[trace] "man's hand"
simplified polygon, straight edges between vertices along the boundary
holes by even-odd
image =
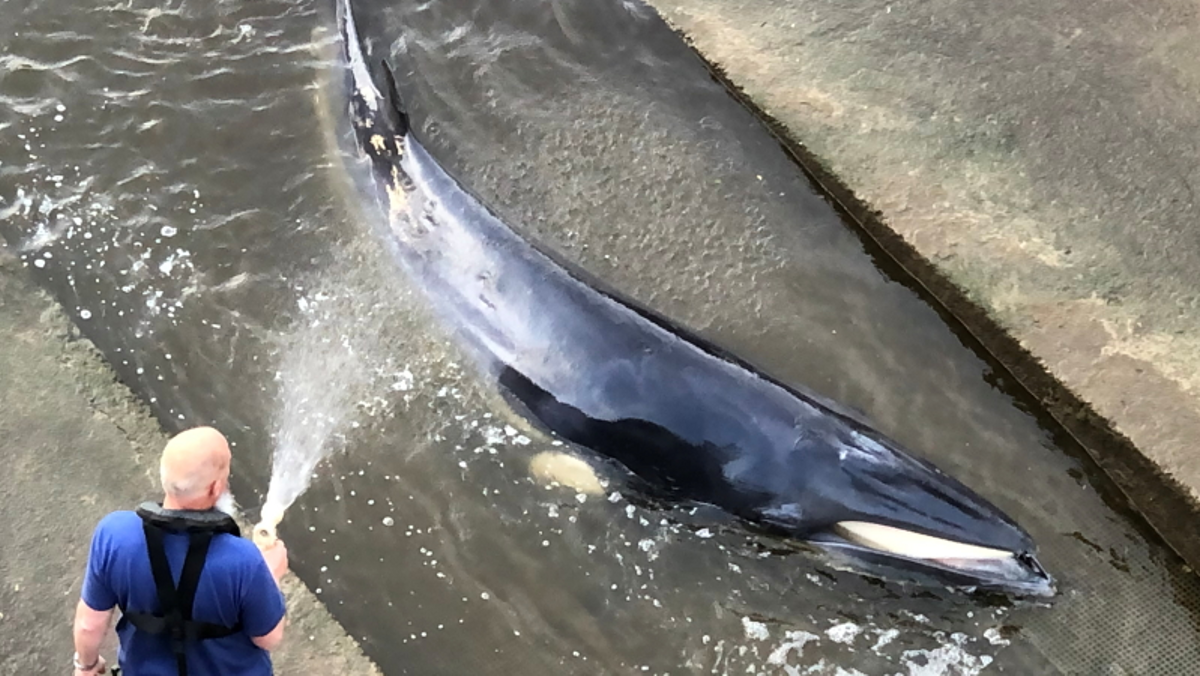
[[[93,669],[85,671],[78,669],[74,669],[74,676],[92,676],[96,674],[105,674],[107,671],[106,661],[102,656],[98,656],[96,665]]]
[[[260,547],[260,550],[271,573],[278,583],[288,571],[288,558],[286,546],[282,540],[276,539],[273,543],[265,547]]]

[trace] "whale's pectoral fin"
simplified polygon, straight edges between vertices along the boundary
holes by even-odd
[[[594,495],[604,495],[608,483],[597,473],[596,468],[581,458],[563,451],[544,451],[531,458],[529,465],[530,474],[541,483],[549,485],[558,485],[573,489],[581,494]]]

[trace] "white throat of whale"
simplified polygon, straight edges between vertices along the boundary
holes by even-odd
[[[968,561],[993,561],[1015,557],[1014,552],[962,543],[876,523],[856,521],[842,521],[834,525],[837,534],[849,541],[878,550],[912,559],[929,560],[950,564]]]

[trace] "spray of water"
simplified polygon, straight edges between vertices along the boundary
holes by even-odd
[[[373,379],[373,371],[362,346],[357,346],[347,328],[354,324],[336,320],[341,298],[317,293],[312,299],[302,299],[300,305],[303,316],[300,326],[285,342],[276,379],[279,384],[271,478],[260,521],[255,530],[255,539],[273,541],[275,529],[285,512],[307,488],[318,464],[344,444],[344,430],[353,423],[357,405],[369,392]]]
[[[286,342],[276,380],[280,383],[271,477],[259,524],[254,528],[255,541],[274,541],[275,529],[287,509],[306,490],[319,463],[342,445],[344,431],[365,403],[367,410],[380,400],[379,388],[395,393],[412,388],[412,375],[406,367],[397,367],[379,342],[395,313],[408,297],[407,290],[394,287],[385,281],[396,277],[394,263],[381,256],[377,239],[356,226],[342,249],[332,252],[338,260],[333,278],[299,301],[304,323]],[[318,76],[314,104],[327,158],[335,159],[345,151],[339,142],[335,110],[345,110],[338,103],[340,94],[335,84],[338,71],[328,70]],[[361,204],[363,198],[342,167],[340,160],[331,161],[330,186],[348,206]],[[314,29],[312,48],[317,59],[330,63],[336,59],[333,35]],[[356,222],[363,215],[355,208],[350,209]]]

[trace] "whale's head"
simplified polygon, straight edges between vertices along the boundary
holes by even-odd
[[[1002,511],[960,482],[866,428],[842,428],[808,449],[810,472],[795,500],[776,503],[764,511],[765,520],[818,547],[833,563],[879,577],[1004,593],[1016,596],[1053,596],[1055,583],[1035,557],[1036,548],[1031,536]]]

